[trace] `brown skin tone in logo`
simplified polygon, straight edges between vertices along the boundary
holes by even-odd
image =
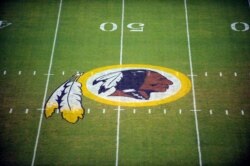
[[[147,71],[147,73],[143,83],[138,90],[139,95],[140,95],[145,99],[149,99],[150,97],[150,93],[155,92],[166,92],[169,87],[169,86],[173,84],[174,83],[162,75],[156,72],[152,71]],[[121,96],[134,98],[130,93],[126,93],[126,92],[120,90],[116,90],[111,96]]]

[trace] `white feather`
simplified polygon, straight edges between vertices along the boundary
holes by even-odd
[[[93,84],[98,84],[96,83],[102,82],[102,85],[100,87],[100,92],[98,93],[103,93],[112,88],[116,86],[117,86],[118,82],[120,82],[123,76],[122,72],[115,72],[113,73],[107,74],[96,79]]]
[[[74,123],[80,118],[83,119],[84,109],[82,106],[82,97],[81,84],[74,80],[72,81],[68,81],[59,87],[51,96],[47,102],[45,108],[45,113],[46,117],[50,117],[55,111],[57,108],[62,114],[63,118],[69,122]]]

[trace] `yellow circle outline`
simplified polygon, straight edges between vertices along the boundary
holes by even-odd
[[[153,106],[172,102],[184,96],[190,91],[191,87],[191,82],[188,77],[181,73],[172,69],[167,68],[158,66],[139,64],[127,64],[125,65],[115,65],[98,68],[92,70],[88,72],[83,74],[78,80],[82,85],[82,89],[83,95],[98,102],[111,105],[120,106],[138,107],[149,106]],[[118,69],[120,68],[135,68],[142,69],[140,68],[150,69],[154,69],[168,73],[172,74],[173,75],[179,79],[181,83],[181,89],[175,94],[169,97],[166,97],[162,99],[156,101],[138,102],[129,102],[113,101],[106,99],[103,98],[94,94],[90,91],[88,89],[86,85],[88,78],[89,78],[99,72],[100,72],[111,69]]]

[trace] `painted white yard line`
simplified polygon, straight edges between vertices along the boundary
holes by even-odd
[[[119,143],[120,137],[119,139],[120,135],[120,114],[121,108],[122,107],[118,106],[117,111],[117,127],[116,144],[116,157],[115,166],[118,166],[119,164]],[[122,0],[122,5],[121,22],[121,30],[120,47],[120,59],[119,64],[122,65],[123,63],[123,42],[124,26],[124,16],[125,4],[125,0]]]
[[[58,30],[60,19],[62,4],[62,0],[60,0],[59,8],[58,13],[56,26],[55,31],[53,45],[50,58],[50,62],[49,65],[47,78],[45,88],[43,100],[42,104],[42,108],[44,107],[46,100],[48,88],[50,77],[51,70],[53,62],[55,47],[57,38]],[[36,159],[37,149],[39,141],[40,134],[42,122],[43,120],[43,114],[44,110],[42,110],[40,116],[40,118],[37,133],[36,139],[34,147],[33,155],[32,159],[31,166],[34,166],[35,160]]]
[[[125,4],[125,0],[122,0],[122,9],[121,24],[121,31],[120,46],[120,65],[122,65],[123,59],[123,41],[124,27],[124,16]]]
[[[187,4],[187,0],[184,0],[185,11],[186,27],[187,37],[188,47],[189,61],[190,65],[190,69],[191,75],[192,75],[193,75],[193,71],[192,58],[191,50],[190,37],[189,28],[188,15]],[[196,130],[197,144],[199,159],[199,165],[202,166],[202,158],[200,142],[200,136],[199,129],[198,118],[197,111],[194,111],[195,122]],[[196,101],[194,81],[194,77],[192,76],[191,76],[192,89],[193,103],[193,110],[197,110]]]
[[[119,143],[120,137],[119,139],[120,131],[120,114],[121,108],[122,107],[118,106],[117,111],[117,127],[116,142],[116,159],[115,166],[118,166],[119,164]]]

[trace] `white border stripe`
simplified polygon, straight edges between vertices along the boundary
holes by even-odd
[[[196,131],[197,139],[197,143],[199,159],[199,165],[202,166],[202,159],[200,143],[200,136],[199,131],[198,120],[196,104],[195,90],[193,72],[192,57],[190,43],[189,25],[188,20],[187,3],[186,1],[188,0],[184,0],[185,11],[186,25],[187,39],[188,45],[189,61],[190,65],[191,79],[192,87],[193,101],[193,105],[195,120]]]
[[[48,70],[48,72],[46,84],[44,94],[42,106],[42,108],[44,107],[46,100],[46,99],[48,88],[51,72],[52,65],[53,61],[54,53],[57,37],[58,30],[60,19],[62,4],[62,0],[60,0],[60,2],[58,14],[56,27],[54,37],[53,45],[51,53],[50,62]],[[34,166],[35,161],[36,157],[37,148],[39,140],[41,128],[43,117],[44,116],[43,114],[44,110],[42,110],[40,116],[39,124],[37,134],[34,148],[32,161],[31,166]]]

